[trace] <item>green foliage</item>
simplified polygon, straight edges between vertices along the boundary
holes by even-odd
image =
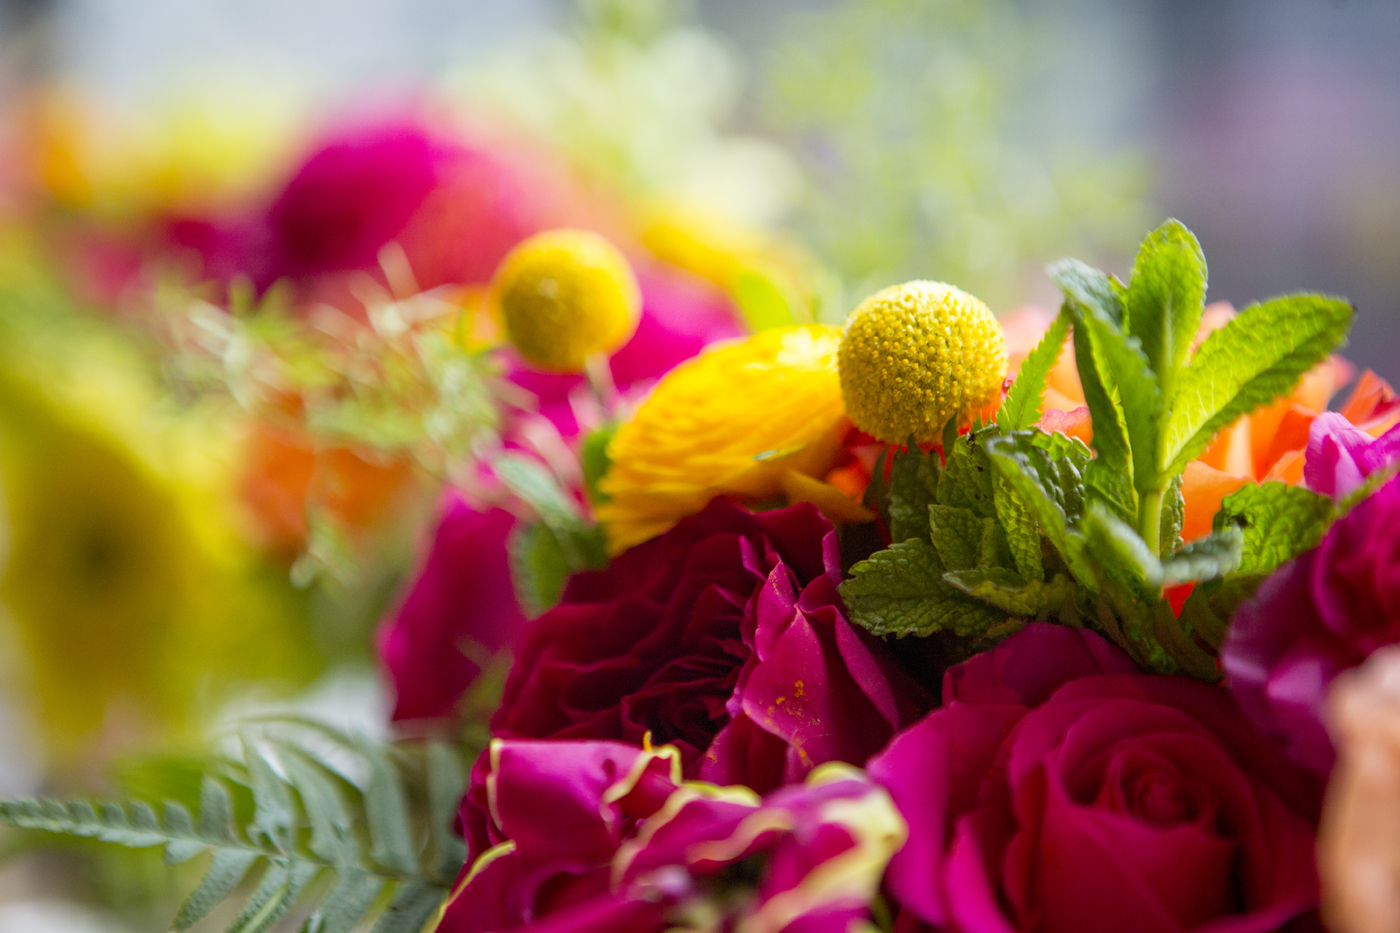
[[[1070,259],[1049,269],[1066,298],[1055,327],[1030,355],[995,424],[956,438],[945,431],[946,462],[899,454],[886,505],[900,543],[855,567],[856,576],[843,587],[854,620],[877,632],[924,635],[939,631],[986,639],[1031,617],[1096,626],[1146,668],[1215,680],[1220,673],[1215,656],[1231,612],[1272,568],[1315,544],[1337,512],[1330,499],[1282,483],[1246,487],[1225,500],[1212,533],[1186,545],[1179,539],[1184,519],[1181,472],[1219,428],[1285,392],[1343,338],[1352,311],[1345,302],[1313,296],[1293,296],[1253,306],[1190,353],[1204,308],[1206,266],[1197,241],[1182,224],[1170,220],[1146,238],[1128,285]],[[1029,428],[1067,328],[1072,328],[1077,364],[1094,423],[1094,451],[1074,439]],[[1198,583],[1178,619],[1163,594],[1165,584]],[[979,616],[950,598],[949,588],[990,610]]]
[[[618,421],[609,421],[587,434],[580,449],[580,463],[582,470],[585,493],[590,503],[596,506],[608,501],[609,497],[599,489],[599,483],[610,467],[612,462],[607,448],[619,426]]]
[[[1288,392],[1308,369],[1317,364],[1343,342],[1353,320],[1354,310],[1346,301],[1315,295],[1302,294],[1275,299],[1248,307],[1223,328],[1210,335],[1201,345],[1189,367],[1184,371],[1165,426],[1161,462],[1168,475],[1179,474],[1190,460],[1199,455],[1218,431],[1240,417]]]
[[[241,890],[246,898],[228,933],[263,933],[294,909],[308,913],[300,929],[309,933],[351,933],[377,913],[372,933],[418,933],[438,909],[465,857],[465,846],[452,830],[466,775],[458,751],[434,741],[411,748],[382,745],[305,720],[268,720],[242,733],[238,757],[211,759],[199,781],[197,801],[94,803],[83,800],[0,800],[0,825],[100,840],[133,848],[163,847],[167,864],[177,864],[205,855],[208,859],[203,879],[181,907],[171,927],[185,931]]]
[[[533,458],[507,454],[496,459],[493,464],[496,474],[512,493],[534,510],[538,520],[521,525],[513,532],[508,546],[513,578],[520,602],[531,613],[536,615],[557,604],[568,578],[575,572],[606,566],[605,540],[601,528],[588,522],[578,506],[543,465]]]
[[[1070,318],[1062,313],[1055,320],[1037,345],[1025,359],[997,414],[996,423],[1004,431],[1022,430],[1034,427],[1039,420],[1050,373],[1060,358],[1069,329]]]
[[[1336,509],[1332,500],[1306,489],[1279,482],[1271,482],[1260,485],[1248,484],[1225,498],[1214,519],[1214,528],[1218,534],[1233,527],[1241,532],[1242,551],[1238,569],[1243,574],[1267,574],[1292,557],[1315,546],[1335,516]]]
[[[856,622],[878,635],[927,635],[944,631],[966,636],[977,635],[1005,620],[1005,613],[965,594],[943,579],[944,569],[937,552],[930,543],[919,537],[895,544],[852,567],[852,577],[840,585],[841,593]]]

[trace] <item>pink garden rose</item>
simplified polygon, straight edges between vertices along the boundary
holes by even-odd
[[[480,933],[521,930],[584,933],[656,933],[677,928],[843,933],[866,919],[889,856],[903,842],[905,829],[887,794],[854,769],[818,771],[808,784],[784,787],[762,800],[748,788],[681,784],[679,754],[670,746],[650,751],[615,742],[496,740],[483,758],[485,777],[474,784],[462,816],[472,841],[472,856],[445,910],[439,933]],[[741,870],[760,858],[761,869]]]
[[[1318,547],[1279,568],[1236,613],[1221,652],[1222,665],[1239,704],[1261,729],[1283,741],[1291,757],[1323,775],[1329,771],[1336,757],[1324,723],[1323,709],[1327,688],[1339,673],[1362,663],[1376,648],[1400,641],[1400,478],[1392,479],[1331,526]]]
[[[841,576],[836,536],[830,524],[810,504],[753,515],[722,498],[670,531],[615,558],[607,570],[578,575],[569,582],[562,603],[533,622],[518,647],[501,706],[492,722],[493,734],[509,738],[585,738],[673,744],[680,750],[686,774],[722,784],[745,784],[761,791],[800,779],[816,765],[833,760],[859,764],[931,705],[924,691],[899,669],[881,642],[847,622],[836,588]]]
[[[900,734],[867,766],[872,777],[888,789],[909,825],[909,842],[891,861],[886,887],[903,912],[896,929],[913,930],[921,923],[957,933],[1097,933],[1177,933],[1188,930],[1263,933],[1316,908],[1318,895],[1312,847],[1318,789],[1308,773],[1289,764],[1271,742],[1256,732],[1221,688],[1185,678],[1140,674],[1118,650],[1091,632],[1034,622],[995,648],[946,673],[942,708]]]
[[[1359,489],[1372,474],[1391,465],[1400,455],[1400,425],[1391,428],[1377,438],[1355,426],[1343,414],[1326,412],[1317,417],[1310,426],[1303,473],[1308,488],[1315,492],[1341,500]]]

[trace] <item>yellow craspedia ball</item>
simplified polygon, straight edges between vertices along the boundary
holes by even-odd
[[[898,444],[912,436],[919,442],[934,440],[952,416],[964,425],[997,399],[1008,366],[1004,340],[996,318],[980,300],[948,284],[926,281],[913,281],[882,290],[864,301],[850,316],[838,352],[840,385],[847,412],[856,426],[880,440]]]
[[[629,340],[637,325],[641,303],[639,286],[625,257],[601,235],[587,230],[559,229],[538,234],[517,245],[498,266],[491,285],[490,301],[500,314],[508,337],[526,359],[546,369],[564,372],[579,372],[592,354],[611,352]]]

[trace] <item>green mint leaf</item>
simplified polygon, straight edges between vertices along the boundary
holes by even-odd
[[[927,636],[941,630],[967,636],[979,634],[1005,620],[1005,614],[980,601],[971,599],[943,580],[944,569],[937,552],[931,544],[916,538],[895,544],[852,567],[852,576],[840,585],[840,592],[851,614],[851,620],[877,635]]]
[[[1221,577],[1239,567],[1243,552],[1244,536],[1240,528],[1229,524],[1223,528],[1184,546],[1161,561],[1162,572],[1165,578],[1182,582],[1194,580],[1206,580]]]
[[[1154,604],[1151,619],[1153,640],[1164,650],[1170,662],[1160,668],[1163,673],[1179,672],[1203,681],[1214,683],[1220,680],[1220,668],[1215,650],[1207,650],[1189,628],[1174,615],[1169,602],[1162,600]]]
[[[1046,435],[1041,432],[1017,432],[987,440],[985,449],[991,465],[1015,494],[1060,554],[1077,580],[1092,588],[1097,581],[1092,566],[1083,557],[1083,538],[1072,526],[1084,509],[1082,471],[1089,461],[1089,453],[1083,444],[1061,435]]]
[[[1139,340],[1149,368],[1159,376],[1162,395],[1170,397],[1179,371],[1184,367],[1199,326],[1204,306],[1207,272],[1205,259],[1196,237],[1179,221],[1170,219],[1147,236],[1140,247],[1125,301],[1125,331]]]
[[[1188,462],[1198,456],[1220,429],[1290,390],[1304,373],[1331,353],[1344,339],[1355,312],[1347,302],[1318,295],[1302,294],[1274,299],[1245,309],[1227,326],[1211,334],[1201,345],[1191,363],[1182,373],[1169,407],[1160,459],[1169,477],[1181,473]]]
[[[1116,516],[1130,525],[1136,520],[1137,494],[1133,487],[1130,473],[1112,467],[1102,458],[1094,458],[1084,469],[1085,500],[1102,502]]]
[[[535,617],[557,604],[570,573],[569,564],[554,533],[543,522],[535,522],[520,527],[513,531],[508,543],[508,554],[512,577],[519,602],[529,616]]]
[[[978,566],[1010,569],[1014,565],[1007,537],[1000,525],[995,519],[984,519],[978,551]]]
[[[1076,356],[1076,367],[1094,428],[1093,445],[1098,457],[1108,468],[1125,476],[1131,487],[1132,463],[1127,428],[1121,406],[1116,402],[1117,390],[1106,362],[1096,356],[1088,330],[1081,322],[1089,312],[1076,310],[1073,340]]]
[[[1155,552],[1130,525],[1115,516],[1102,503],[1090,501],[1078,526],[1085,539],[1085,550],[1102,576],[1126,586],[1141,599],[1154,603],[1159,596],[1163,578],[1162,566]]]
[[[1218,532],[1235,525],[1243,533],[1242,558],[1236,571],[1241,575],[1268,574],[1288,560],[1317,545],[1335,515],[1335,508],[1331,499],[1300,487],[1278,482],[1270,482],[1262,485],[1248,484],[1225,498],[1214,520],[1214,527]]]
[[[1046,269],[1047,275],[1061,291],[1065,298],[1079,309],[1097,311],[1116,325],[1121,326],[1125,313],[1125,288],[1111,276],[1087,265],[1079,260],[1066,258],[1051,264]]]
[[[926,509],[926,520],[930,538],[939,555],[940,561],[946,570],[966,570],[979,566],[980,546],[987,522],[996,525],[993,520],[981,518],[970,509],[932,504]]]
[[[944,574],[944,579],[960,590],[1009,613],[1022,616],[1045,618],[1074,599],[1075,585],[1067,576],[1058,574],[1049,582],[1028,580],[1011,570],[992,566],[962,571],[952,571]]]
[[[929,507],[935,500],[941,472],[937,454],[924,454],[914,445],[907,450],[894,452],[890,473],[889,528],[892,540],[897,542],[916,537],[925,538],[929,536]]]
[[[599,483],[606,474],[611,465],[611,459],[608,452],[608,446],[620,423],[615,421],[609,421],[589,433],[584,440],[580,450],[580,458],[585,492],[590,503],[596,506],[608,501],[610,497],[599,489]]]
[[[1033,515],[1001,474],[997,472],[994,476],[994,499],[998,522],[1004,530],[1015,570],[1030,582],[1041,582],[1045,579],[1041,551],[1041,535]]]
[[[1252,596],[1267,574],[1234,574],[1228,577],[1203,582],[1193,589],[1183,606],[1178,620],[1185,634],[1199,639],[1212,649],[1218,651],[1228,631],[1229,623],[1238,608]]]
[[[996,518],[991,469],[984,448],[987,438],[993,434],[993,430],[974,432],[958,437],[954,443],[945,448],[946,460],[937,486],[937,500],[940,504],[969,509],[982,518]]]
[[[998,427],[1005,431],[1031,428],[1039,421],[1049,376],[1060,357],[1070,324],[1069,316],[1061,312],[1038,344],[1025,359],[998,412],[996,420]]]
[[[1107,372],[1118,393],[1118,405],[1128,441],[1133,483],[1140,496],[1158,488],[1157,447],[1163,413],[1163,399],[1156,376],[1139,346],[1137,338],[1126,334],[1100,313],[1090,311],[1081,315],[1074,326],[1085,329],[1093,357],[1102,372]]]

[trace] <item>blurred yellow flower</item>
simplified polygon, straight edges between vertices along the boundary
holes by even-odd
[[[66,207],[112,216],[168,211],[200,213],[239,204],[275,181],[296,140],[293,98],[257,94],[253,89],[229,90],[223,93],[191,92],[148,117],[118,114],[70,92],[54,91],[33,103],[31,144],[38,178],[53,200]]]
[[[5,677],[39,722],[52,767],[64,769],[96,742],[109,744],[141,735],[164,738],[196,726],[231,684],[258,676],[305,677],[306,650],[286,584],[279,585],[238,538],[226,459],[229,432],[208,422],[171,423],[155,413],[157,397],[141,377],[137,359],[79,331],[63,360],[32,359],[10,344],[0,355],[0,624],[9,647]]]
[[[765,331],[746,339],[719,345],[678,367],[661,380],[630,421],[621,426],[607,448],[612,464],[599,486],[607,500],[597,510],[599,520],[607,524],[609,549],[614,554],[666,531],[684,516],[700,511],[716,495],[730,495],[756,504],[785,497],[790,501],[811,501],[833,519],[860,520],[871,516],[823,480],[850,427],[841,400],[835,357],[841,334],[837,327],[805,325]]]

